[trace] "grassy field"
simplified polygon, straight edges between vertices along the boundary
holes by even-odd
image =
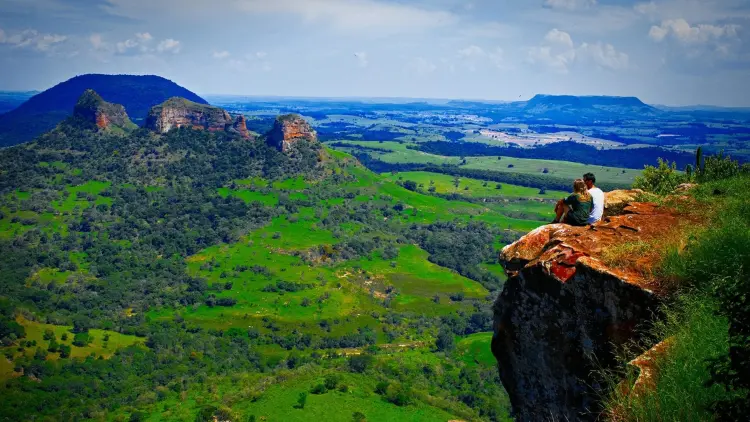
[[[539,189],[468,178],[458,178],[459,186],[455,186],[453,176],[437,173],[417,171],[419,172],[402,172],[395,174],[382,174],[387,180],[396,181],[413,181],[426,191],[434,185],[436,193],[445,194],[455,193],[469,197],[476,197],[529,198],[551,199],[561,197],[567,193],[556,191],[548,191],[544,194],[539,193]],[[500,190],[496,187],[500,185]]]
[[[112,331],[96,329],[89,330],[89,338],[90,342],[85,348],[72,345],[74,334],[71,326],[62,326],[30,321],[18,316],[17,322],[23,326],[26,332],[25,341],[36,341],[36,347],[26,348],[23,353],[28,356],[34,355],[36,348],[47,349],[50,340],[44,340],[44,334],[46,330],[53,330],[57,343],[71,346],[71,358],[83,358],[90,356],[108,358],[112,356],[117,349],[143,343],[145,339]],[[7,370],[10,362],[4,356],[0,356],[0,379],[5,375],[10,375]],[[0,355],[4,355],[8,351],[13,351],[16,359],[20,355],[15,346],[0,348]],[[47,360],[56,360],[60,359],[59,353],[47,353]],[[62,340],[63,335],[67,335],[67,340]],[[105,336],[109,336],[108,341],[104,342]]]
[[[470,366],[497,367],[497,362],[491,351],[490,346],[493,334],[491,333],[476,333],[460,339],[457,344],[457,353],[465,364]]]
[[[381,152],[367,151],[372,155],[383,161],[391,163],[444,164],[460,165],[461,168],[488,170],[503,172],[539,175],[572,180],[581,177],[584,173],[591,172],[595,174],[600,182],[632,184],[636,176],[640,175],[640,170],[618,168],[592,165],[563,161],[514,158],[502,156],[498,161],[498,156],[478,157],[465,157],[466,163],[462,165],[460,157],[449,157],[430,154],[407,148],[408,143],[387,142],[341,141],[347,144],[387,150],[389,152]],[[547,173],[543,173],[546,168]]]

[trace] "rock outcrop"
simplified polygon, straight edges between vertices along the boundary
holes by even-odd
[[[619,214],[606,217],[597,225],[582,227],[553,224],[540,227],[502,250],[500,258],[509,277],[494,306],[494,331],[492,350],[498,361],[501,379],[510,397],[516,419],[520,421],[561,420],[595,420],[598,416],[604,386],[596,376],[597,370],[612,368],[617,365],[616,352],[619,347],[639,336],[637,328],[652,321],[663,296],[638,270],[641,263],[636,256],[623,268],[609,268],[603,259],[607,250],[628,243],[660,239],[669,234],[669,229],[677,227],[679,218],[673,210],[648,203],[628,203],[638,192],[615,192],[608,195]]]
[[[74,117],[96,125],[97,129],[103,131],[112,130],[118,128],[124,130],[134,129],[137,126],[131,122],[126,112],[125,108],[121,105],[107,102],[93,90],[87,89],[81,96],[75,106],[73,114]]]
[[[246,119],[244,115],[238,115],[232,126],[233,131],[240,135],[242,137],[246,139],[250,139],[251,137],[250,131],[247,128]]]
[[[173,97],[163,103],[152,108],[147,116],[146,127],[158,133],[165,133],[174,128],[184,127],[215,132],[228,130],[233,127],[234,122],[229,113],[220,108],[208,105],[196,103],[179,97]]]
[[[295,114],[288,114],[277,117],[272,130],[268,133],[267,138],[268,143],[283,152],[287,152],[300,142],[317,142],[317,133],[302,116]]]

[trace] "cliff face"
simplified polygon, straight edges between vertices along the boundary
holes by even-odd
[[[284,152],[288,152],[296,144],[301,141],[313,142],[317,142],[317,134],[313,128],[299,115],[293,114],[278,116],[273,127],[267,137],[269,144]]]
[[[244,115],[239,115],[234,122],[232,127],[234,131],[242,137],[246,139],[251,139],[251,134],[247,128],[246,119]]]
[[[165,133],[174,128],[186,127],[200,130],[219,131],[225,131],[232,127],[234,123],[232,117],[223,109],[204,104],[200,104],[181,98],[174,97],[159,105],[152,108],[149,113],[147,118],[146,127],[158,133]]]
[[[99,130],[109,130],[114,128],[127,129],[135,128],[135,126],[130,120],[125,109],[122,105],[110,103],[103,100],[95,91],[88,89],[82,94],[74,108],[73,116],[79,118],[96,125]]]
[[[509,278],[494,306],[494,332],[492,350],[498,361],[501,379],[510,397],[517,421],[557,420],[595,420],[600,410],[600,400],[604,392],[595,371],[614,367],[617,363],[615,354],[618,347],[639,337],[636,328],[651,321],[662,299],[659,291],[654,291],[638,270],[638,259],[624,268],[609,268],[602,260],[604,252],[623,244],[661,238],[679,223],[674,211],[647,203],[631,203],[632,193],[617,192],[608,195],[608,214],[614,213],[592,227],[574,227],[557,224],[543,226],[503,249],[500,257]]]

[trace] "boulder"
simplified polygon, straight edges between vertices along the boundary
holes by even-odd
[[[652,321],[666,293],[650,283],[639,269],[648,264],[635,255],[625,267],[611,268],[603,260],[606,251],[619,245],[640,241],[652,241],[669,235],[670,228],[676,228],[680,217],[672,209],[648,203],[629,203],[622,199],[620,215],[606,217],[596,225],[581,227],[553,224],[540,227],[502,250],[500,257],[509,278],[494,305],[494,332],[492,350],[498,361],[501,379],[510,398],[517,421],[560,420],[597,420],[604,384],[596,375],[597,371],[612,368],[618,364],[616,355],[618,348],[633,340],[639,340],[640,332],[637,328]],[[623,193],[610,198],[625,198]]]
[[[302,116],[295,114],[288,114],[277,117],[271,130],[267,136],[268,143],[283,152],[289,152],[298,142],[317,142],[317,133]]]

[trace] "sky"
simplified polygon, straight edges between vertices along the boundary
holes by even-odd
[[[703,104],[750,107],[750,0],[296,0],[0,0],[0,90],[43,90],[78,74],[92,73],[158,74],[200,94],[221,94],[332,97],[400,97],[514,100],[527,99],[538,93],[551,94],[636,96],[648,103],[674,105]]]

